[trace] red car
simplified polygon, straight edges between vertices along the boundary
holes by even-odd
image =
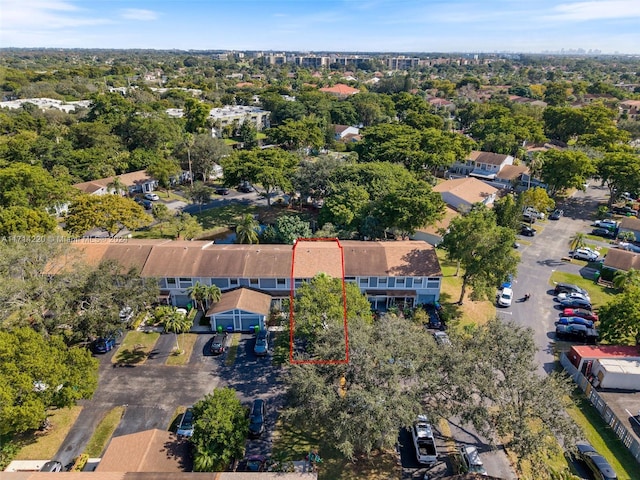
[[[562,316],[565,317],[578,317],[594,321],[594,322],[598,321],[598,315],[590,311],[585,309],[573,308],[564,308]]]

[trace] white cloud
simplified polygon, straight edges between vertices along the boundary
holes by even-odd
[[[121,10],[121,15],[123,19],[131,20],[152,21],[158,19],[158,14],[155,12],[150,10],[142,9],[129,8]]]
[[[108,19],[90,17],[83,11],[68,1],[60,0],[3,0],[3,7],[2,20],[5,25],[10,25],[12,30],[17,31],[29,29],[47,30],[74,27],[96,25],[110,23]]]
[[[609,19],[618,18],[622,19],[634,17],[640,17],[640,2],[637,0],[594,0],[588,1],[559,4],[553,9],[556,13],[555,19],[583,21]]]

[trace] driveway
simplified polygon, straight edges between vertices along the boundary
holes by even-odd
[[[260,440],[249,441],[247,453],[270,454],[273,432],[278,412],[283,403],[282,386],[278,378],[279,368],[271,365],[270,357],[257,358],[253,353],[253,335],[242,335],[237,357],[233,366],[224,365],[225,355],[211,356],[207,347],[213,333],[200,333],[196,341],[190,361],[184,366],[165,366],[164,362],[175,345],[175,337],[170,334],[161,336],[156,344],[148,361],[143,365],[127,367],[114,367],[110,360],[116,349],[100,357],[99,385],[92,399],[80,402],[84,408],[54,458],[67,465],[82,452],[104,415],[116,406],[125,406],[125,412],[113,436],[130,434],[154,428],[167,430],[177,407],[191,405],[216,388],[228,386],[235,388],[241,401],[248,406],[257,397],[265,398],[268,403],[266,433]]]

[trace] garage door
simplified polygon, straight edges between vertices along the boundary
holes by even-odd
[[[226,331],[229,326],[233,328],[234,324],[233,315],[218,315],[214,316],[215,322],[212,322],[212,329],[217,330],[217,327],[220,326]]]
[[[243,331],[249,331],[253,327],[257,325],[262,327],[260,320],[260,316],[252,314],[242,313],[240,317],[240,329]]]

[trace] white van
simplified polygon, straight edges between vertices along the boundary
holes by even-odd
[[[511,306],[513,298],[513,291],[511,288],[505,287],[499,293],[497,302],[498,306],[507,307]]]

